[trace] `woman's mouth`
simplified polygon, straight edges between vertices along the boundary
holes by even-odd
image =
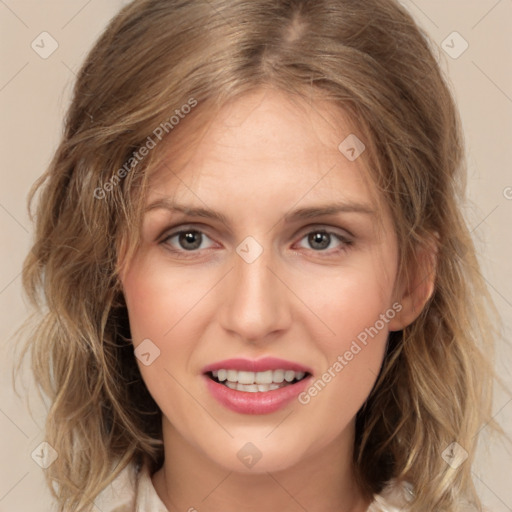
[[[203,376],[207,389],[214,399],[224,407],[241,414],[266,414],[274,412],[291,403],[312,381],[312,370],[298,363],[271,357],[257,360],[239,358],[220,361],[203,368]]]

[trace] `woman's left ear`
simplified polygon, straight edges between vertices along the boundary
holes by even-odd
[[[439,236],[435,231],[426,242],[416,249],[415,254],[412,259],[407,265],[396,288],[395,301],[401,305],[401,309],[397,313],[395,317],[389,322],[390,331],[399,331],[411,324],[418,317],[433,294],[435,285]]]

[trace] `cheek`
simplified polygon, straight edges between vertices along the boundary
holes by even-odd
[[[197,322],[193,322],[195,307],[205,293],[205,280],[193,280],[179,269],[170,270],[151,258],[135,263],[123,279],[123,288],[127,306],[131,332],[134,348],[145,342],[151,355],[150,363],[146,365],[141,357],[137,361],[142,377],[150,393],[166,416],[182,421],[191,415],[189,395],[183,395],[183,387],[179,384],[184,382],[183,376],[189,369],[189,360],[194,351],[197,337]]]
[[[131,333],[135,344],[146,338],[155,339],[161,342],[170,337],[171,333],[193,310],[208,290],[208,280],[201,278],[193,277],[190,273],[184,272],[179,268],[170,270],[154,258],[147,258],[141,263],[135,264],[123,279],[123,288],[129,314]]]
[[[322,335],[316,337],[316,348],[322,355],[323,366],[317,369],[316,378],[299,400],[303,405],[311,408],[319,418],[326,406],[329,410],[329,416],[333,426],[347,423],[358,411],[371,391],[380,370],[385,352],[389,330],[389,324],[397,312],[392,303],[393,272],[382,264],[370,264],[373,259],[362,260],[349,268],[337,269],[336,276],[319,278],[308,283],[304,281],[299,293],[309,298],[308,304],[327,328],[322,330]]]
[[[352,265],[338,268],[334,271],[307,277],[297,276],[293,285],[297,293],[316,316],[324,325],[323,333],[320,340],[324,352],[331,355],[335,352],[348,349],[352,340],[358,339],[363,342],[370,329],[373,335],[371,339],[386,339],[389,321],[395,316],[392,306],[394,275],[392,265],[386,267],[383,261],[375,262],[373,257],[365,256]],[[311,322],[315,319],[310,314]],[[375,329],[381,334],[377,336]]]
[[[187,320],[200,296],[200,291],[189,282],[181,278],[179,270],[175,272],[164,271],[161,265],[149,259],[136,265],[123,278],[123,288],[128,311],[131,336],[135,351],[141,344],[140,353],[150,352],[149,364],[142,358],[138,358],[137,362],[142,376],[150,392],[159,405],[162,406],[162,392],[168,393],[173,391],[175,384],[172,375],[181,380],[179,374],[186,371],[190,355],[194,348],[193,333]],[[189,325],[189,332],[183,332],[183,328]]]

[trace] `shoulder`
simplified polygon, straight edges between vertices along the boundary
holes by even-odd
[[[138,482],[138,472],[136,466],[130,465],[123,469],[115,479],[102,491],[94,502],[97,508],[105,512],[135,512],[135,500]]]
[[[414,496],[413,487],[410,483],[405,482],[399,483],[395,481],[391,481],[379,495],[374,496],[374,500],[366,512],[403,512],[408,509],[407,506],[412,500]],[[468,512],[491,512],[488,508],[478,508],[466,500],[462,500],[458,505],[457,510]]]
[[[120,473],[108,487],[104,489],[95,501],[95,505],[103,512],[143,512],[150,510],[153,512],[169,512],[161,501],[153,486],[148,468],[146,466],[138,467],[134,465],[129,465],[120,472]]]
[[[412,499],[413,495],[412,486],[407,482],[399,483],[392,480],[383,490],[380,494],[374,496],[374,500],[366,512],[401,512],[407,504]]]

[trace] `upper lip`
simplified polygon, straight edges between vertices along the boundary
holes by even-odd
[[[312,373],[310,368],[295,362],[273,357],[265,357],[260,359],[254,360],[242,358],[235,358],[219,361],[208,365],[203,368],[203,373],[206,373],[222,369],[228,369],[244,371],[261,372],[268,370],[276,370],[280,369],[287,370],[292,370],[297,372]]]

